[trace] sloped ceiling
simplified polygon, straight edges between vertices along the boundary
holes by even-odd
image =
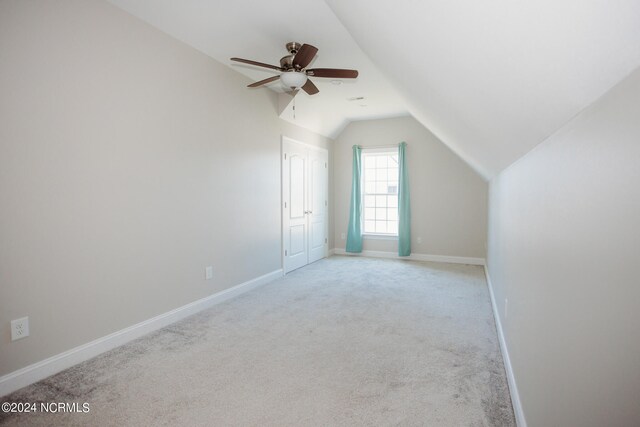
[[[412,114],[485,177],[490,178],[533,148],[640,65],[640,0],[496,0],[488,1],[466,0],[397,0],[391,1],[351,0],[326,0],[332,9],[363,50],[403,95]]]
[[[628,0],[271,0],[267,1],[243,0],[108,0],[114,4],[255,80],[271,77],[271,72],[230,62],[228,57],[237,56],[275,64],[285,53],[284,44],[293,40],[313,44],[321,49],[313,67],[358,68],[361,77],[338,86],[325,79],[314,79],[322,92],[312,97],[301,93],[296,98],[296,119],[290,105],[280,114],[282,118],[327,136],[335,137],[349,121],[411,114],[486,178],[490,178],[532,149],[640,65],[640,0]],[[347,98],[365,97],[363,102],[348,102]],[[272,84],[269,89],[280,91],[278,84]]]

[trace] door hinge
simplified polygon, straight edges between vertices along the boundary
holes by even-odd
[[[284,208],[287,208],[287,202],[284,202]]]
[[[325,168],[327,168],[327,163],[325,161]]]
[[[286,161],[287,157],[287,153],[284,153],[284,158]]]
[[[325,200],[325,206],[328,206],[328,202],[329,201]]]
[[[325,244],[328,243],[328,239],[326,237],[325,240]]]
[[[287,250],[285,250],[285,256],[289,255],[287,254]]]

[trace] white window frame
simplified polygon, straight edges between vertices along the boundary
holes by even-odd
[[[367,193],[366,186],[367,181],[365,177],[366,169],[366,157],[371,154],[379,154],[398,155],[398,148],[385,147],[383,148],[362,148],[361,192],[362,214],[363,234],[363,238],[367,240],[398,240],[398,233],[386,233],[365,231],[366,228],[365,215],[367,207],[366,200],[366,195],[374,196],[379,195],[383,195],[388,197],[390,193],[385,193],[381,194],[377,193]],[[396,191],[396,198],[398,194]]]

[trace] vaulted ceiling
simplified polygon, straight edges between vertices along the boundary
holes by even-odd
[[[447,0],[379,0],[271,0],[267,2],[243,0],[228,1],[182,0],[109,0],[122,8],[255,80],[270,77],[270,73],[232,64],[227,58],[237,56],[273,63],[286,53],[282,46],[289,41],[307,42],[321,48],[313,67],[358,68],[361,73],[357,81],[334,86],[328,81],[319,81],[320,95],[297,97],[298,124],[333,137],[350,121],[410,113],[486,178],[490,178],[532,149],[640,65],[640,2],[636,0]],[[365,97],[364,102],[353,103],[347,98]]]

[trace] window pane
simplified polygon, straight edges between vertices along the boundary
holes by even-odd
[[[386,182],[376,182],[375,189],[376,187],[376,193],[385,194],[387,193],[387,187]]]
[[[370,193],[368,194],[375,193],[376,188],[375,183],[375,182],[365,182],[365,193]]]
[[[389,162],[389,166],[397,166],[398,164],[398,156],[399,155],[395,154],[391,156],[390,155]]]
[[[385,221],[375,221],[375,232],[378,233],[387,233],[387,222]]]
[[[387,206],[392,207],[397,207],[398,205],[398,196],[396,195],[392,196],[387,196]]]
[[[376,167],[379,168],[386,168],[387,166],[387,160],[388,156],[386,155],[378,155],[380,156],[376,156]]]
[[[397,220],[398,218],[398,212],[397,208],[388,208],[387,213],[387,217],[385,217],[389,220]]]
[[[376,196],[365,196],[365,207],[375,207],[376,203]]]
[[[367,233],[374,233],[376,232],[375,225],[375,221],[365,221],[364,226],[364,232]]]
[[[364,216],[365,220],[374,220],[375,218],[375,208],[365,208],[364,212]]]
[[[391,181],[397,181],[399,178],[399,171],[397,167],[395,168],[389,168],[388,171],[388,179]]]
[[[376,180],[376,169],[366,169],[365,172],[364,177],[365,181],[372,181]]]
[[[398,235],[398,222],[396,221],[388,221],[387,224],[387,232],[390,233]]]
[[[378,181],[386,181],[387,179],[387,169],[376,169],[375,172],[375,180]]]
[[[387,200],[387,196],[383,196],[375,196],[375,206],[378,207],[386,207]]]
[[[375,157],[373,156],[364,156],[364,159],[365,169],[375,167]]]
[[[397,189],[398,191],[397,184],[398,183],[393,182],[389,182],[387,186],[387,192],[390,194],[397,194]]]
[[[387,219],[387,208],[376,208],[375,211],[375,219],[378,220],[383,220]]]

